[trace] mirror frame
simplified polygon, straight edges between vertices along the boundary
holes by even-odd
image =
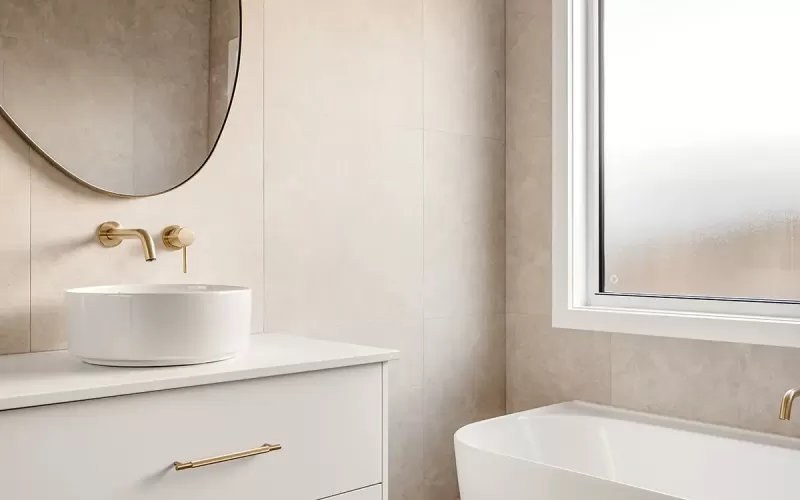
[[[244,42],[242,0],[238,0],[239,12],[238,22],[239,26],[239,48],[237,56],[237,64],[233,87],[228,107],[219,132],[203,163],[188,177],[178,184],[168,189],[154,193],[141,195],[118,193],[101,188],[79,177],[46,152],[37,142],[33,140],[11,116],[7,110],[0,103],[0,116],[25,140],[28,145],[48,162],[77,183],[92,190],[112,197],[129,199],[146,198],[162,195],[177,189],[189,182],[207,165],[218,145],[227,124],[238,88]]]

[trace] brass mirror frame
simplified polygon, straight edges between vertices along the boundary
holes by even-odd
[[[146,198],[157,196],[176,190],[190,181],[206,166],[218,145],[228,121],[238,87],[241,65],[241,55],[244,44],[242,0],[238,0],[239,10],[239,48],[237,56],[237,64],[233,87],[227,109],[218,134],[206,158],[191,176],[173,187],[156,193],[141,195],[118,193],[104,189],[85,180],[76,175],[47,153],[37,142],[33,140],[11,116],[7,110],[0,103],[0,114],[11,127],[25,140],[27,144],[48,162],[77,183],[92,190],[112,197],[129,199]]]

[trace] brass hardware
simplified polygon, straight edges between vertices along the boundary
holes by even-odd
[[[275,445],[265,444],[260,447],[245,451],[189,462],[174,462],[173,466],[176,471],[181,471],[225,462],[254,456],[269,453],[273,451],[277,451],[283,449],[280,444]]]
[[[99,226],[96,233],[99,241],[104,247],[115,247],[121,244],[124,239],[131,239],[135,238],[140,240],[142,244],[144,252],[145,260],[149,262],[156,260],[155,246],[151,236],[145,229],[120,229],[120,224],[116,222],[105,222]]]
[[[195,233],[190,229],[176,225],[172,225],[164,229],[162,233],[162,241],[167,249],[183,251],[183,271],[185,275],[188,271],[188,265],[187,248],[195,242]]]
[[[782,420],[787,420],[787,421],[791,419],[791,415],[793,403],[796,398],[800,396],[800,389],[791,389],[785,393],[782,399],[779,418]]]

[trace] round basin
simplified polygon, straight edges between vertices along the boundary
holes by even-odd
[[[111,366],[169,366],[205,363],[227,359],[247,349],[251,331],[251,290],[243,287],[211,285],[114,285],[66,290],[67,329],[70,352],[87,363]]]

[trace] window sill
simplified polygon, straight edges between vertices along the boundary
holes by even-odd
[[[673,311],[636,309],[592,306],[574,306],[570,307],[553,305],[552,320],[553,327],[577,330],[597,331],[712,341],[718,341],[788,347],[800,347],[800,319]]]

